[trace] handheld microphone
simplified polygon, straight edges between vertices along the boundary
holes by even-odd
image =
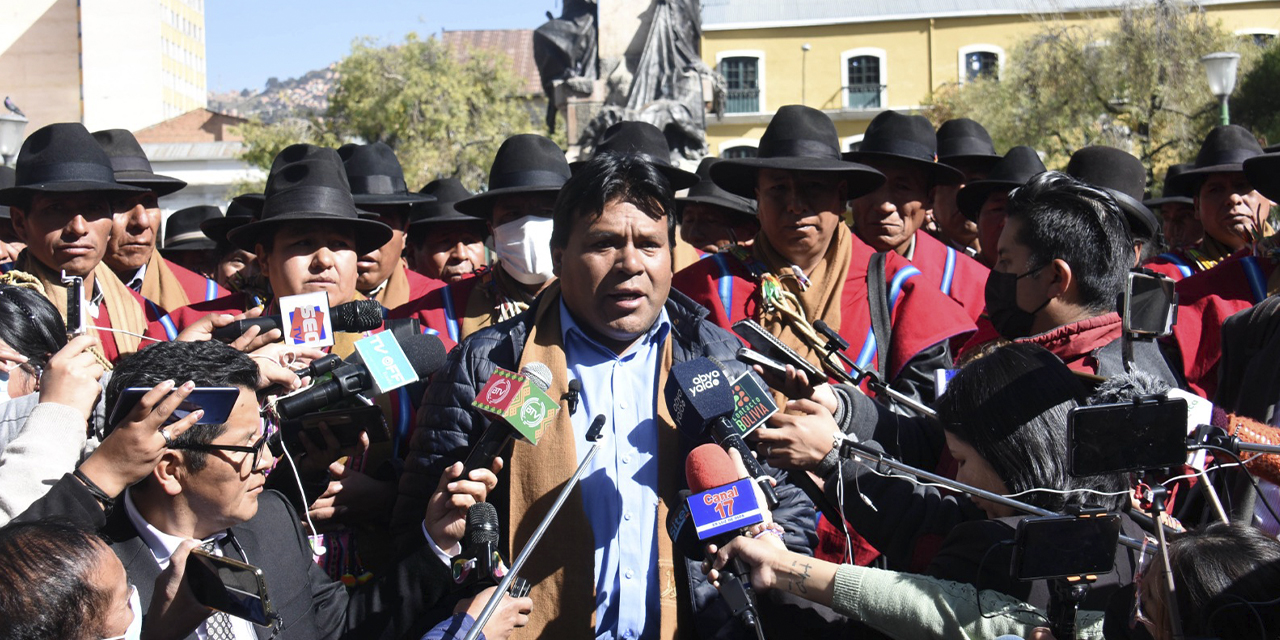
[[[368,366],[353,356],[352,361],[336,367],[332,372],[333,377],[294,394],[278,399],[275,406],[278,414],[285,419],[292,419],[321,409],[349,396],[375,388],[375,379]],[[413,369],[420,378],[427,378],[443,364],[446,356],[443,345],[436,336],[420,334],[405,340],[400,344]]]
[[[558,407],[545,392],[550,386],[553,377],[549,367],[539,362],[530,362],[524,366],[519,374],[500,368],[495,370],[471,405],[490,417],[490,421],[464,462],[463,478],[467,478],[472,470],[488,468],[513,438],[519,436],[536,445],[538,435],[551,419]]]
[[[375,330],[383,325],[383,307],[375,299],[354,301],[335,306],[330,309],[331,326],[334,332],[361,332]],[[238,338],[252,326],[259,326],[262,334],[274,329],[280,329],[285,325],[281,315],[274,315],[235,321],[228,325],[213,330],[211,338],[225,342],[231,342]]]
[[[764,494],[769,508],[777,508],[778,498],[767,473],[751,452],[738,429],[728,419],[735,407],[732,384],[719,365],[710,359],[704,357],[672,365],[664,393],[668,408],[680,431],[690,438],[698,439],[708,430],[715,442],[726,449],[731,447],[739,451],[748,472],[755,480]]]
[[[496,509],[491,503],[479,502],[470,507],[467,513],[463,552],[451,560],[451,567],[453,578],[456,584],[472,588],[477,592],[491,586],[495,586],[505,573],[499,549],[499,521]]]

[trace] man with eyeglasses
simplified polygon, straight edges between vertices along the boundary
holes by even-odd
[[[106,391],[106,403],[113,408],[126,388],[152,388],[106,437],[103,446],[112,448],[112,455],[93,455],[18,519],[60,516],[100,531],[123,564],[143,603],[151,601],[154,580],[167,566],[169,558],[182,542],[195,539],[214,553],[260,567],[279,620],[278,638],[378,637],[382,633],[422,635],[430,625],[422,616],[453,587],[448,570],[425,545],[368,583],[350,591],[340,582],[331,580],[313,560],[313,550],[288,499],[267,487],[266,473],[276,461],[268,448],[255,392],[259,379],[259,367],[247,356],[217,341],[160,343],[120,362]],[[168,419],[195,387],[233,387],[240,395],[223,423],[200,425],[204,411],[194,411],[176,422]],[[241,619],[214,612],[191,637],[254,640],[259,629]],[[456,509],[438,514],[439,508],[425,520],[427,530],[462,517]],[[497,480],[487,471],[470,476],[491,484]],[[529,600],[512,598],[508,607],[527,608]],[[128,437],[113,438],[119,430]],[[278,473],[290,474],[286,465]]]

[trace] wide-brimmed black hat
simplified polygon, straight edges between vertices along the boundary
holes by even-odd
[[[1003,158],[992,166],[986,178],[967,183],[957,192],[957,206],[965,217],[976,222],[982,207],[991,193],[1001,190],[1007,192],[1023,185],[1030,179],[1047,170],[1034,148],[1026,146],[1015,146],[1009,150]]]
[[[209,238],[215,242],[221,244],[227,242],[227,233],[232,229],[250,223],[257,217],[259,210],[245,205],[238,196],[228,205],[225,215],[204,220],[199,225],[200,230]]]
[[[186,182],[172,177],[155,174],[145,153],[131,132],[124,129],[112,129],[94,132],[92,135],[108,156],[117,182],[146,189],[160,196],[171,194],[187,186]]]
[[[1247,129],[1236,125],[1224,125],[1216,127],[1207,134],[1200,148],[1193,167],[1181,173],[1176,181],[1180,187],[1191,193],[1196,193],[1201,182],[1210,173],[1244,172],[1243,162],[1250,158],[1262,155],[1264,152],[1257,140]]]
[[[338,149],[338,154],[342,158],[355,202],[359,205],[408,205],[427,201],[432,197],[409,192],[404,177],[402,167],[391,148],[381,141],[366,145],[346,144]]]
[[[358,214],[342,162],[334,149],[322,149],[308,154],[305,159],[283,165],[268,180],[260,219],[230,230],[227,234],[228,241],[242,249],[252,251],[265,232],[283,223],[296,222],[313,222],[323,226],[346,225],[353,230],[356,253],[362,255],[385,244],[392,238],[392,229],[383,223],[362,218]]]
[[[13,205],[37,192],[73,193],[77,192],[126,193],[140,193],[146,190],[117,182],[109,158],[85,127],[78,123],[56,123],[40,128],[25,139],[17,156],[14,185],[0,190],[0,205]]]
[[[757,173],[761,169],[774,169],[831,173],[847,181],[848,199],[854,199],[878,188],[885,180],[885,176],[871,167],[842,159],[837,132],[833,123],[827,115],[816,109],[800,105],[788,105],[780,108],[772,118],[759,142],[756,158],[725,159],[712,166],[710,175],[714,183],[734,195],[754,199]]]
[[[296,143],[281,150],[273,159],[267,178],[268,182],[283,166],[306,159],[323,155],[327,148],[305,143]],[[256,216],[260,216],[262,207],[265,200],[265,193],[246,193],[237,196],[233,201],[237,201],[241,204],[253,210]]]
[[[506,139],[497,151],[488,175],[488,190],[454,204],[456,210],[487,220],[497,198],[505,195],[543,193],[557,193],[572,174],[563,152],[555,143],[546,137],[534,134],[519,134]]]
[[[938,163],[937,142],[936,135],[932,125],[925,116],[913,116],[885,110],[875,117],[868,126],[856,151],[843,153],[843,159],[873,166],[877,160],[891,160],[906,161],[927,173],[935,184],[958,184],[964,180],[963,174],[952,166]]]
[[[937,151],[937,161],[958,169],[971,167],[981,171],[989,171],[1002,157],[996,151],[992,140],[988,132],[979,122],[966,118],[957,118],[946,121],[936,131]]]
[[[1254,189],[1267,198],[1274,201],[1280,201],[1280,153],[1268,153],[1246,159],[1243,163],[1243,168],[1247,178]]]
[[[223,219],[222,211],[217,207],[210,205],[199,205],[179,210],[170,215],[166,222],[163,246],[163,251],[177,251],[210,250],[216,248],[216,243],[203,232],[201,225],[206,221]]]
[[[671,161],[671,153],[665,136],[661,130],[649,123],[637,121],[623,121],[614,124],[607,129],[594,151],[595,156],[607,152],[640,155],[646,159],[670,181],[673,192],[689,188],[698,182],[698,176],[674,165]],[[587,161],[581,160],[570,164],[571,171],[576,173]]]
[[[699,179],[698,183],[690,187],[686,196],[675,198],[678,212],[682,215],[684,204],[689,202],[708,204],[725,208],[734,212],[755,217],[757,213],[754,200],[734,195],[716,185],[710,178],[711,168],[722,160],[714,157],[705,157],[699,164],[696,175]]]
[[[1160,197],[1144,200],[1143,204],[1149,207],[1154,207],[1170,203],[1193,204],[1193,195],[1185,189],[1186,184],[1179,184],[1177,177],[1194,166],[1189,163],[1170,165],[1166,172],[1161,195]]]
[[[1133,240],[1152,240],[1159,232],[1159,222],[1149,208],[1142,203],[1147,177],[1146,170],[1141,161],[1132,155],[1119,149],[1105,146],[1090,146],[1078,150],[1071,156],[1066,169],[1067,174],[1083,182],[1106,191],[1115,198],[1124,214],[1126,224]]]
[[[452,222],[459,223],[478,223],[483,225],[484,220],[457,210],[455,204],[474,195],[456,177],[436,179],[422,188],[421,193],[433,196],[434,200],[413,205],[410,215],[409,228],[426,226],[431,224]]]

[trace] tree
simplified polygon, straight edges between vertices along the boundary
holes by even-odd
[[[1209,52],[1242,50],[1241,70],[1246,70],[1257,55],[1195,7],[1172,1],[1131,4],[1121,9],[1114,27],[1103,29],[1096,20],[1074,25],[1047,19],[1039,31],[1016,45],[998,79],[982,79],[942,88],[934,94],[929,115],[938,124],[953,117],[970,117],[986,125],[999,149],[1025,144],[1043,152],[1048,167],[1063,167],[1074,150],[1091,145],[1107,145],[1126,150],[1141,159],[1148,169],[1149,185],[1171,164],[1192,160],[1204,135],[1218,122],[1218,105],[1208,88],[1200,57]]]
[[[1280,142],[1280,113],[1275,106],[1280,103],[1280,47],[1273,43],[1264,50],[1257,62],[1248,73],[1242,74],[1238,88],[1230,103],[1232,122],[1248,127],[1263,140],[1264,145]]]
[[[336,84],[325,113],[313,118],[289,120],[272,124],[252,122],[239,128],[247,148],[244,159],[266,170],[279,150],[298,141],[334,147],[348,141],[383,142],[396,151],[411,190],[438,177],[457,177],[471,189],[482,185],[499,144],[513,134],[538,131],[540,114],[522,93],[523,81],[512,72],[513,65],[505,55],[481,51],[456,52],[433,36],[425,40],[410,32],[403,42],[382,48],[369,38],[354,41],[351,53],[338,64]]]

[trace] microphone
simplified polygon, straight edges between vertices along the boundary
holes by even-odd
[[[680,431],[692,439],[699,439],[708,430],[714,442],[727,449],[731,447],[739,451],[748,472],[758,484],[770,509],[777,508],[778,498],[767,473],[743,440],[741,432],[727,418],[734,413],[735,401],[732,385],[719,365],[710,359],[704,357],[672,365],[664,393],[668,408]]]
[[[467,513],[463,552],[451,560],[451,567],[453,578],[456,584],[473,588],[477,592],[491,586],[495,586],[505,573],[499,547],[499,522],[497,510],[491,503],[479,502],[470,507]]]
[[[575,414],[578,404],[582,386],[581,381],[576,378],[569,380],[568,386],[568,390],[565,397],[570,415]]]
[[[383,306],[374,299],[354,301],[335,306],[330,309],[331,326],[334,332],[361,332],[375,330],[383,325]],[[284,321],[280,315],[274,315],[235,321],[228,325],[213,330],[211,338],[225,342],[231,342],[238,338],[252,326],[259,326],[262,334],[274,329],[281,329],[284,325]]]
[[[540,362],[530,362],[524,366],[519,374],[500,368],[496,369],[471,404],[491,419],[464,462],[463,478],[467,478],[472,470],[490,467],[494,458],[502,452],[513,438],[519,436],[535,445],[543,428],[549,424],[558,406],[545,392],[550,387],[553,377],[549,367]]]
[[[351,361],[336,367],[332,372],[333,378],[313,385],[294,394],[278,399],[275,406],[278,414],[285,419],[292,419],[321,409],[342,399],[375,388],[375,378],[368,365],[354,356]],[[443,345],[437,337],[420,333],[399,343],[413,369],[421,379],[427,378],[443,365],[446,355]]]

